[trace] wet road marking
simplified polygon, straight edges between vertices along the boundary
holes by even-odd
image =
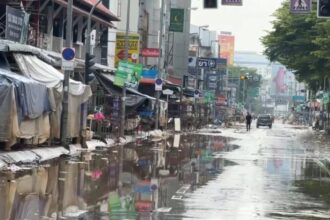
[[[170,198],[173,200],[182,200],[183,198],[183,196],[174,195]]]
[[[155,211],[158,212],[167,213],[171,211],[172,209],[172,207],[163,207],[159,208]]]
[[[184,185],[179,189],[176,191],[176,194],[184,194],[190,189],[191,185],[189,184],[185,184],[187,185]]]

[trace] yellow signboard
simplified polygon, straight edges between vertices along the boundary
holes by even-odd
[[[138,63],[139,59],[139,34],[129,34],[128,39],[129,44],[128,51],[128,61],[134,63]],[[120,60],[124,60],[125,58],[125,33],[123,32],[117,32],[116,37],[116,41],[115,60],[115,66],[117,67]]]

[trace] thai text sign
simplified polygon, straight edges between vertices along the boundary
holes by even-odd
[[[128,61],[133,63],[137,63],[139,58],[139,34],[129,34],[128,37]],[[125,33],[121,32],[117,32],[119,33],[116,33],[116,40],[115,59],[115,66],[117,67],[120,60],[124,60],[126,58],[125,55]]]
[[[124,61],[120,61],[118,65],[118,67],[116,73],[114,84],[118,86],[122,87],[125,85],[129,87],[136,87],[141,77],[142,72],[143,68],[142,64],[137,64]]]

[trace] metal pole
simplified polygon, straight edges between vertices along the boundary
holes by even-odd
[[[63,97],[62,106],[63,110],[62,114],[61,131],[61,144],[65,147],[67,147],[68,143],[68,120],[69,114],[68,116],[69,90],[69,81],[72,71],[68,70],[64,70],[63,92]],[[58,172],[57,180],[58,188],[57,214],[56,219],[58,220],[62,218],[63,210],[63,185],[65,180],[66,179],[61,176],[62,175],[61,168],[61,163],[60,161]],[[67,11],[66,37],[66,47],[72,47],[72,16],[73,0],[68,0]]]
[[[122,109],[121,116],[120,137],[124,137],[125,133],[125,121],[126,107],[125,103],[126,97],[126,85],[125,83],[122,89],[122,101],[121,105]],[[126,23],[125,42],[125,60],[128,61],[129,40],[129,32],[130,14],[130,0],[127,0],[127,12]]]
[[[62,145],[66,147],[68,143],[67,144],[68,130],[68,120],[69,114],[68,116],[69,88],[69,81],[72,71],[68,70],[64,71],[63,92],[63,97],[62,106],[63,110],[62,114],[61,133],[61,141]],[[71,38],[72,40],[72,10],[73,0],[69,0],[68,2],[67,9],[67,14],[66,35],[66,47],[72,47],[72,43]]]
[[[165,126],[166,124],[165,131],[167,131],[168,123],[168,117],[169,103],[168,105],[169,99],[169,95],[167,95],[167,103],[166,116],[166,122]]]
[[[164,77],[162,75],[162,64],[161,60],[163,55],[162,49],[163,35],[163,29],[164,7],[165,1],[163,0],[161,2],[160,22],[160,30],[159,47],[160,55],[158,59],[158,77],[160,78]],[[159,105],[160,91],[156,91],[156,96],[155,111],[155,129],[158,129],[159,127]]]
[[[90,40],[91,26],[91,17],[94,11],[98,4],[99,4],[103,1],[101,0],[97,0],[99,1],[95,4],[93,6],[88,16],[87,27],[87,31],[85,37],[86,35],[86,45],[85,50],[86,48],[86,54],[88,53],[92,54],[92,52],[90,44]]]
[[[198,41],[196,59],[196,67],[195,84],[195,90],[196,90],[200,89],[198,88],[199,74],[199,67],[198,62],[200,55],[200,39],[201,41],[200,36],[200,31],[201,27],[199,27],[198,36]],[[194,111],[195,121],[194,119],[195,123],[195,129],[197,129],[197,99],[198,98],[194,97]]]
[[[246,85],[246,81],[244,78],[243,85],[243,106],[245,109],[245,93]]]
[[[85,64],[84,83],[87,84],[88,84],[88,77],[89,71],[87,63],[88,63],[88,59],[87,59],[90,54],[93,54],[93,52],[92,48],[90,44],[91,24],[91,17],[94,11],[98,4],[99,4],[103,1],[101,0],[97,0],[99,1],[95,4],[94,4],[89,13],[87,23],[87,29],[85,33]],[[87,102],[85,103],[83,103],[82,107],[81,118],[82,122],[81,135],[81,144],[83,148],[87,148],[86,143],[86,125],[87,113],[88,109]],[[71,28],[70,33],[72,30]]]

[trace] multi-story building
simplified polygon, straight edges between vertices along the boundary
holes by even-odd
[[[65,44],[66,22],[67,18],[66,17],[68,4],[68,0],[21,0],[3,0],[0,4],[0,12],[3,16],[0,17],[0,37],[5,39],[6,21],[6,8],[7,6],[24,11],[30,15],[30,18],[28,24],[28,37],[25,43],[31,45],[53,52],[60,53]],[[119,19],[109,8],[110,0],[103,0],[96,8],[92,16],[91,15],[93,35],[95,40],[94,53],[96,57],[96,61],[104,65],[108,65],[108,30],[115,26],[113,22],[119,21]],[[94,0],[73,0],[73,19],[72,40],[73,46],[76,50],[76,57],[82,59],[84,58],[85,50],[85,35],[87,24],[87,20],[89,13],[93,6],[98,1]]]

